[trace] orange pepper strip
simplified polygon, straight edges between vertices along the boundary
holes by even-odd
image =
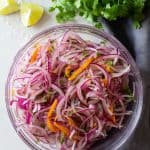
[[[103,64],[102,66],[108,73],[112,73],[113,71],[112,67],[111,66],[107,64]]]
[[[54,125],[48,117],[47,121],[47,125],[50,131],[55,132],[59,131],[58,130]]]
[[[108,83],[108,80],[106,79],[101,79],[101,81],[104,85],[106,87]]]
[[[72,118],[68,117],[67,116],[68,122],[68,124],[73,127],[77,127],[75,123]]]
[[[113,114],[112,119],[113,123],[116,123],[116,119],[114,115]]]
[[[55,99],[50,108],[48,114],[47,122],[46,122],[49,129],[53,132],[57,132],[58,130],[57,129],[53,124],[51,120],[52,115],[55,110],[58,103],[58,101],[59,100]]]
[[[62,125],[56,122],[54,122],[54,126],[58,128],[63,134],[64,132],[64,135],[69,136],[69,129]]]
[[[71,72],[71,66],[69,64],[65,69],[65,73],[66,77],[69,77]]]
[[[86,59],[80,67],[72,73],[73,74],[69,77],[68,81],[69,79],[70,81],[75,79],[78,75],[84,71],[95,59],[94,57],[89,57],[91,58]]]
[[[107,65],[106,64],[105,68],[107,72],[112,73],[113,71],[111,66]]]
[[[29,61],[30,63],[34,63],[36,61],[40,48],[41,47],[36,47]]]
[[[112,114],[111,119],[113,122],[114,123],[116,123],[116,119],[114,114],[113,116]],[[113,113],[114,112],[113,107],[113,105],[110,105],[109,110]]]

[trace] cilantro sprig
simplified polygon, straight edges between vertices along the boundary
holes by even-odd
[[[137,28],[141,27],[140,26],[140,22],[142,21],[143,17],[143,13],[142,13],[146,0],[52,0],[53,3],[49,10],[50,12],[53,11],[57,10],[57,14],[56,17],[57,21],[61,23],[64,22],[69,21],[74,19],[74,17],[78,15],[83,17],[87,19],[88,21],[93,23],[96,27],[100,27],[102,26],[99,20],[99,18],[104,18],[110,21],[125,17],[126,18],[131,18],[133,21],[133,25]]]

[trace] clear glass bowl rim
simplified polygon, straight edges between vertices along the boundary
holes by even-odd
[[[9,82],[12,75],[13,69],[16,64],[17,60],[19,60],[19,57],[23,54],[23,50],[30,45],[31,42],[35,40],[42,35],[44,35],[48,33],[52,33],[61,30],[65,30],[69,29],[81,31],[86,31],[87,34],[90,33],[94,34],[100,37],[102,37],[113,43],[113,44],[117,46],[123,51],[124,51],[128,58],[129,63],[132,64],[133,70],[135,74],[137,80],[139,96],[138,95],[138,100],[136,101],[136,105],[134,111],[134,113],[131,117],[130,122],[129,120],[128,126],[130,126],[130,128],[124,130],[123,135],[115,141],[111,142],[110,143],[106,141],[107,142],[103,144],[102,148],[106,148],[106,146],[108,150],[115,150],[121,147],[129,138],[135,129],[137,125],[140,118],[143,106],[143,86],[142,81],[138,67],[137,67],[135,62],[132,57],[128,51],[116,38],[109,34],[101,30],[99,30],[91,26],[82,24],[66,24],[64,25],[59,25],[52,27],[37,34],[30,39],[17,53],[15,57],[9,72],[6,83],[5,90],[5,98],[7,111],[13,127],[21,139],[32,149],[39,150],[44,150],[42,149],[37,148],[36,144],[32,144],[26,137],[19,132],[17,132],[17,128],[15,124],[15,120],[14,120],[12,115],[11,110],[9,103],[9,90],[8,92],[9,86]],[[98,146],[94,148],[96,149],[94,150],[99,150],[99,146]],[[136,114],[136,118],[135,115],[133,115]]]

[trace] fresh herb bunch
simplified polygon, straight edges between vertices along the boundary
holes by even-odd
[[[135,27],[138,28],[140,27],[140,22],[142,21],[143,17],[143,13],[142,13],[146,0],[52,0],[53,3],[49,10],[50,12],[53,11],[58,10],[58,12],[56,16],[57,21],[61,23],[62,22],[73,20],[76,15],[79,15],[85,18],[90,22],[91,22],[97,27],[101,27],[101,24],[99,20],[100,17],[110,21],[115,20],[122,17],[131,18]]]

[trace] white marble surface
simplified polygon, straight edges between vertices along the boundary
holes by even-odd
[[[27,0],[30,1],[35,2],[41,5],[45,8],[45,13],[42,19],[38,24],[33,27],[27,28],[23,26],[20,19],[20,15],[21,14],[17,13],[7,16],[0,16],[0,93],[1,97],[0,102],[0,149],[3,150],[27,150],[31,149],[27,147],[17,135],[11,124],[9,119],[8,116],[5,103],[5,84],[9,70],[10,67],[14,57],[19,49],[28,41],[29,41],[32,36],[39,32],[43,31],[43,30],[48,28],[57,24],[54,17],[54,14],[49,14],[47,10],[50,5],[50,0]],[[77,18],[77,23],[86,23],[83,19]]]

